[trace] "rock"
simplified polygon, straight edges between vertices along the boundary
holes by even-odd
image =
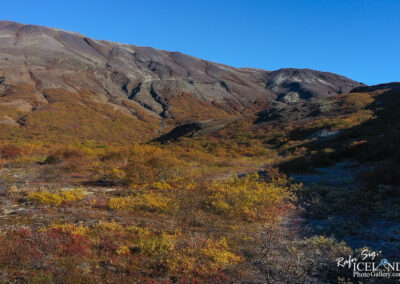
[[[321,130],[316,132],[309,136],[308,139],[315,139],[313,138],[321,139],[325,139],[332,138],[336,136],[341,132],[339,131],[331,131],[327,129],[323,129]]]
[[[278,100],[289,102],[297,101],[299,99],[306,99],[324,97],[350,92],[356,86],[364,86],[363,84],[353,81],[347,78],[333,73],[323,72],[307,69],[302,69],[284,68],[286,69],[281,69],[271,72],[267,76],[267,88],[269,89],[278,95]]]

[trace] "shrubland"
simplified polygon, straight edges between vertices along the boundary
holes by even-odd
[[[385,197],[398,198],[398,136],[389,133],[390,139],[379,136],[382,129],[397,128],[396,120],[390,122],[395,110],[383,112],[373,106],[378,97],[371,94],[354,94],[338,96],[333,103],[339,108],[337,115],[328,115],[297,121],[258,123],[256,115],[237,119],[222,129],[203,136],[181,137],[177,141],[140,143],[138,136],[153,138],[152,128],[141,121],[126,121],[126,117],[92,101],[82,105],[76,104],[68,105],[65,101],[70,94],[49,91],[46,96],[55,102],[26,120],[26,133],[17,128],[8,130],[9,138],[0,133],[1,185],[4,189],[0,235],[0,269],[3,273],[0,282],[43,283],[120,283],[231,283],[245,281],[252,283],[290,283],[345,282],[350,276],[336,267],[334,261],[337,257],[350,255],[353,251],[345,243],[336,241],[329,233],[339,238],[350,230],[344,223],[333,225],[331,232],[321,232],[324,236],[313,236],[294,223],[303,218],[326,219],[333,214],[382,214],[389,220],[398,220],[396,206]],[[380,161],[378,165],[359,178],[361,186],[350,196],[343,188],[329,186],[301,186],[281,172],[315,171],[319,166],[328,166],[349,157],[361,161]],[[117,121],[121,128],[114,129],[107,119],[97,117],[94,108],[102,110],[104,115]],[[328,139],[318,137],[322,130],[335,134]],[[73,132],[65,132],[62,125],[68,125]],[[39,126],[37,133],[30,127],[34,124]],[[82,112],[77,118],[69,114]],[[82,97],[94,95],[82,92]],[[60,110],[61,116],[52,115]],[[22,176],[21,171],[30,173]],[[178,108],[175,115],[181,115]],[[391,214],[384,208],[391,208]]]

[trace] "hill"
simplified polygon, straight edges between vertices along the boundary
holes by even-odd
[[[16,135],[30,137],[36,133],[45,133],[50,138],[62,136],[66,139],[66,131],[82,139],[104,140],[109,142],[113,139],[143,141],[180,123],[215,118],[229,118],[258,111],[268,107],[276,100],[289,102],[344,93],[363,84],[335,74],[304,69],[283,69],[271,72],[263,70],[247,68],[236,68],[200,59],[177,52],[159,50],[149,47],[142,47],[92,39],[79,34],[41,26],[27,25],[6,21],[0,21],[0,120]],[[98,129],[93,131],[91,125]]]

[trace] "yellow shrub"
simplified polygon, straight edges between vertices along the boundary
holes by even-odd
[[[134,207],[142,209],[152,211],[158,211],[163,212],[168,211],[173,208],[172,207],[172,203],[171,199],[164,196],[162,194],[150,192],[151,193],[147,193],[136,196],[134,200],[135,204]]]
[[[28,199],[36,203],[52,206],[56,206],[61,204],[62,202],[62,198],[57,194],[46,191],[42,192],[36,192],[29,195]]]
[[[54,224],[47,228],[41,231],[45,231],[53,228],[60,229],[64,232],[66,232],[74,234],[78,234],[82,235],[86,234],[90,232],[90,229],[82,225],[78,225],[66,223],[67,224]]]
[[[217,241],[211,239],[207,241],[205,247],[201,249],[201,253],[206,259],[210,260],[219,268],[224,268],[230,265],[232,265],[240,262],[244,259],[230,251],[226,239],[222,239]]]
[[[124,245],[123,245],[119,247],[116,251],[118,255],[125,255],[130,253],[130,250],[128,246]]]
[[[95,228],[100,230],[104,230],[112,232],[119,232],[124,230],[124,228],[119,224],[114,221],[110,222],[108,222],[100,221],[96,226]]]
[[[189,183],[184,186],[186,188],[184,189],[190,190],[195,189],[198,185],[195,184],[190,182],[191,183]]]
[[[130,197],[118,197],[114,198],[111,198],[108,202],[108,204],[109,208],[114,209],[128,209],[133,207],[133,199]]]
[[[140,249],[140,252],[144,254],[155,255],[166,255],[173,251],[175,247],[176,236],[174,235],[168,234],[163,232],[162,234],[153,237],[147,238],[141,238],[137,244]]]
[[[66,202],[70,202],[80,200],[84,198],[85,196],[85,192],[83,189],[79,188],[74,188],[76,189],[66,190],[62,191],[60,194],[62,201]]]
[[[85,197],[85,193],[83,189],[76,188],[78,189],[74,189],[62,191],[58,193],[53,193],[46,191],[40,192],[36,192],[29,195],[28,198],[30,200],[37,203],[51,206],[55,206],[59,205],[63,202],[68,202],[80,200],[84,198]]]
[[[280,206],[289,195],[286,188],[275,183],[267,183],[261,180],[257,174],[252,174],[240,179],[236,177],[223,181],[214,182],[208,185],[208,201],[209,207],[217,213],[226,214],[231,216],[235,216],[247,218],[252,218],[263,215],[266,211],[275,209]]]
[[[343,100],[343,104],[344,106],[352,108],[356,110],[360,110],[371,104],[374,100],[369,93],[351,93],[344,96]]]
[[[325,148],[323,151],[324,153],[329,154],[335,152],[334,149],[330,148]]]
[[[110,181],[120,181],[124,179],[125,177],[125,172],[119,168],[115,168],[113,164],[109,164],[104,162],[103,163],[99,163],[95,164],[94,171],[95,175],[94,178],[96,179]]]
[[[192,256],[191,253],[191,249],[185,249],[179,252],[173,253],[172,257],[168,260],[167,265],[168,268],[171,273],[180,275],[184,274],[189,275],[193,275],[193,271],[196,270],[196,264],[198,260],[197,256]]]
[[[128,183],[141,184],[151,183],[163,180],[170,180],[180,175],[183,169],[182,162],[176,158],[174,153],[154,146],[146,145],[139,145],[135,144],[131,149],[129,156],[128,164],[124,167],[124,171],[126,174],[126,180]]]
[[[134,225],[130,226],[127,226],[126,229],[127,232],[133,233],[139,236],[139,237],[148,236],[152,233],[150,231],[149,229],[136,226],[132,226]]]
[[[111,198],[108,203],[109,208],[114,209],[141,209],[150,211],[154,211],[165,212],[171,210],[173,206],[171,199],[162,195],[163,194],[150,192],[146,193],[139,194],[135,196],[123,197]]]
[[[154,189],[159,190],[167,190],[172,188],[171,185],[170,186],[167,182],[163,181],[160,181],[162,182],[154,182],[151,187]]]

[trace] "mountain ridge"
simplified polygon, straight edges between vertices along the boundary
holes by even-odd
[[[137,120],[135,124],[159,124],[158,131],[191,121],[228,118],[264,110],[276,101],[287,103],[319,97],[325,97],[349,91],[363,85],[340,75],[307,69],[288,68],[271,71],[252,68],[238,68],[197,58],[183,53],[93,39],[80,34],[42,26],[26,25],[8,21],[0,21],[0,74],[2,78],[0,88],[0,109],[4,110],[2,117],[7,116],[16,121],[28,121],[36,112],[49,111],[56,113],[61,102],[67,106],[73,99],[77,106],[88,106],[97,112],[95,116],[105,116],[98,109],[109,108]],[[10,102],[14,115],[9,114]]]

